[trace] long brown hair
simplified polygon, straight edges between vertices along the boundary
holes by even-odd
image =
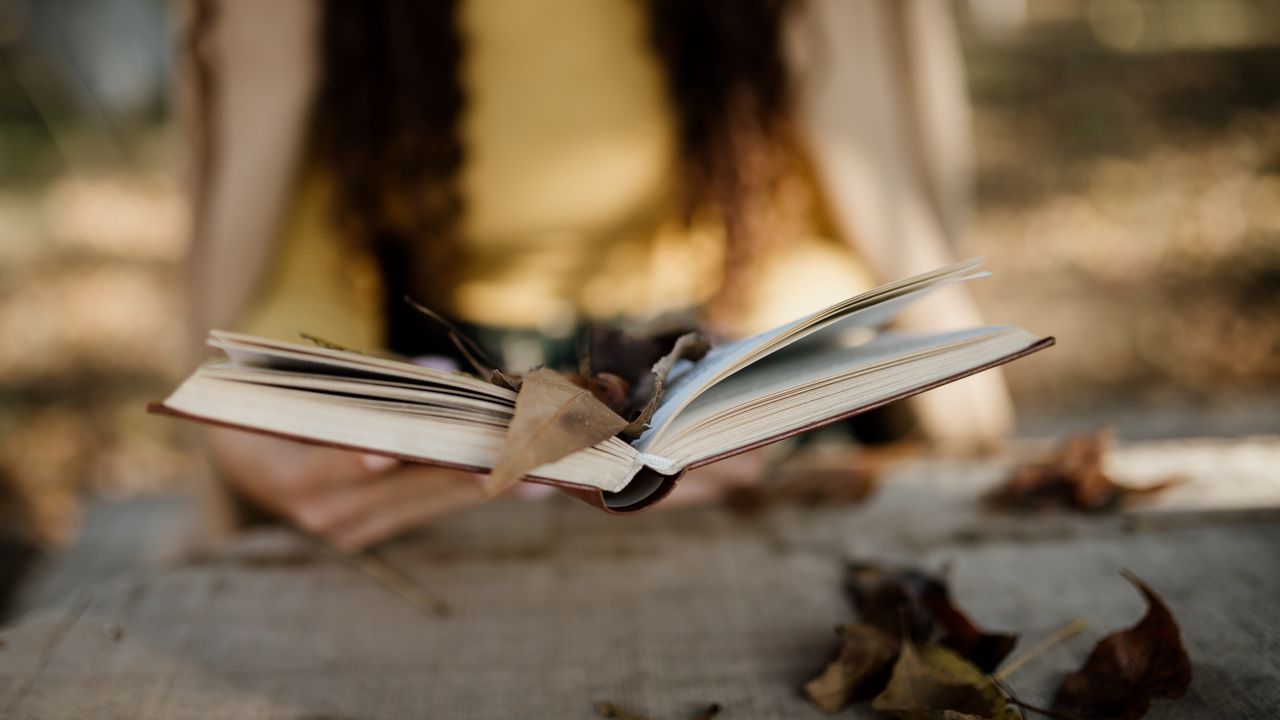
[[[313,138],[316,158],[334,172],[340,218],[355,237],[374,243],[402,269],[446,260],[452,234],[464,206],[457,177],[466,157],[458,123],[467,98],[458,73],[464,48],[457,27],[460,0],[325,0],[322,45],[323,73]],[[765,232],[757,218],[779,176],[790,98],[787,74],[782,57],[782,27],[789,0],[646,0],[652,44],[664,69],[679,129],[682,204],[688,218],[707,212],[723,221],[728,242],[725,288],[731,288],[763,244]],[[416,287],[410,278],[387,279],[421,294],[441,289]]]

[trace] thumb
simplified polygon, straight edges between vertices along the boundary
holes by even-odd
[[[361,453],[359,459],[360,463],[364,470],[375,475],[380,475],[399,467],[401,461],[396,458],[390,456],[368,453]]]

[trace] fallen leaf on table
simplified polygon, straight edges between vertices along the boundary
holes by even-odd
[[[852,702],[871,697],[884,687],[899,652],[900,641],[877,627],[864,623],[837,628],[842,643],[837,656],[825,666],[822,672],[804,685],[804,693],[817,707],[828,713],[838,712]]]
[[[1126,578],[1143,594],[1148,606],[1146,614],[1134,627],[1109,635],[1098,642],[1080,670],[1066,676],[1055,695],[1052,710],[1081,717],[1105,720],[1131,720],[1142,717],[1147,711],[1154,697],[1178,698],[1184,694],[1190,683],[1192,671],[1189,659],[1181,640],[1179,628],[1169,609],[1152,589],[1135,576],[1125,574]]]
[[[993,672],[1012,650],[1019,637],[1015,634],[986,632],[977,627],[970,618],[952,603],[947,586],[936,578],[930,578],[923,590],[922,603],[929,611],[944,633],[939,642],[972,662],[981,670],[988,673]]]
[[[843,470],[829,470],[809,472],[803,474],[793,473],[770,479],[762,484],[736,487],[729,489],[725,496],[724,501],[729,510],[740,515],[756,515],[775,505],[798,505],[807,507],[860,504],[872,496],[877,486],[875,475],[861,468],[850,468]]]
[[[1170,479],[1151,486],[1138,488],[1118,484],[1103,471],[1103,459],[1112,439],[1110,431],[1106,428],[1069,437],[1042,459],[1018,467],[987,499],[997,507],[1030,510],[1042,510],[1066,507],[1090,511],[1113,509],[1129,498],[1153,494],[1178,483],[1181,479]]]
[[[977,667],[950,649],[934,644],[919,645],[909,641],[904,643],[887,686],[872,702],[872,709],[905,720],[929,720],[979,718],[994,720],[1016,720],[1019,716],[993,681]]]
[[[739,515],[756,515],[775,505],[797,505],[807,507],[860,504],[872,497],[878,488],[882,470],[892,461],[888,452],[870,447],[838,446],[803,447],[790,454],[773,468],[762,483],[731,488],[725,495],[725,506]],[[896,457],[903,457],[898,448]]]
[[[845,591],[863,621],[894,637],[905,637],[918,641],[927,641],[934,631],[934,622],[921,600],[926,584],[931,580],[927,574],[913,569],[893,569],[874,564],[849,563],[845,579]]]
[[[951,601],[948,588],[943,579],[914,570],[906,569],[892,570],[869,564],[852,564],[846,577],[846,589],[865,622],[895,636],[905,635],[919,642],[931,640],[936,629],[941,630],[942,636],[939,642],[955,651],[984,671],[992,672],[1013,648],[1017,640],[1017,635],[983,631]]]
[[[558,372],[543,368],[527,374],[523,378],[508,431],[496,464],[485,484],[485,491],[491,495],[496,494],[539,466],[561,459],[575,452],[588,448],[613,436],[626,426],[627,422],[595,398],[589,390],[579,387]]]

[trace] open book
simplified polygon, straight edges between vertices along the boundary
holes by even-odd
[[[884,405],[1049,346],[1053,341],[1008,325],[921,336],[876,331],[908,304],[938,286],[978,277],[980,261],[969,261],[877,288],[763,333],[713,349],[697,362],[682,361],[672,370],[665,395],[642,435],[631,443],[615,437],[534,470],[526,480],[554,484],[609,511],[629,511],[650,505],[666,494],[683,471]],[[401,459],[480,471],[491,469],[500,452],[517,393],[474,377],[346,351],[213,331],[208,343],[226,353],[227,360],[203,365],[162,403],[151,408],[159,412],[316,443],[395,456]]]

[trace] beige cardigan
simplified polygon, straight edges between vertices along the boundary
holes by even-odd
[[[798,87],[797,125],[821,193],[839,232],[883,281],[933,269],[952,259],[952,240],[965,220],[971,167],[968,112],[958,48],[947,6],[934,0],[806,0],[788,28],[789,59]],[[208,328],[234,326],[266,276],[300,175],[309,109],[317,83],[318,2],[314,0],[189,0],[184,6],[188,23],[200,8],[214,16],[204,47],[188,48],[178,90],[180,112],[191,139],[190,176],[193,236],[189,258],[193,337],[202,339]],[[989,442],[1008,432],[1012,421],[1011,404],[999,371],[990,371],[913,399],[924,431],[935,439],[967,445]],[[960,287],[939,292],[912,308],[901,322],[911,329],[948,329],[982,323],[971,297]],[[193,70],[192,53],[199,53],[217,73],[217,98],[208,117],[196,117],[192,100],[203,81]],[[214,138],[211,152],[194,141],[199,137]]]

